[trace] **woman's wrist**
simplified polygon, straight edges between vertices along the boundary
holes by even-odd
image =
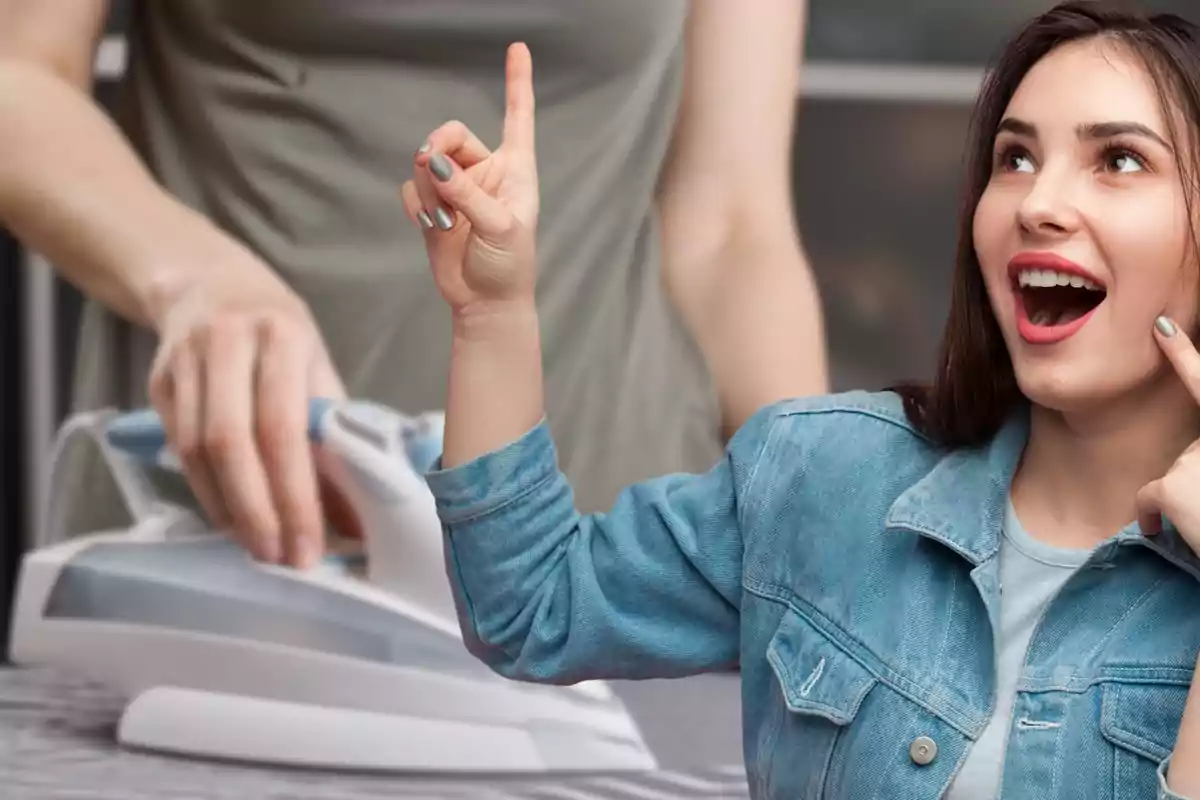
[[[507,341],[515,343],[527,342],[531,332],[536,332],[539,325],[538,312],[532,297],[490,302],[453,310],[452,321],[453,339],[456,347],[478,345],[501,345]]]
[[[454,337],[446,412],[446,428],[443,464],[448,467],[464,463],[517,439],[540,421],[544,414],[543,381],[538,316],[532,303],[515,303],[472,309],[467,314],[456,313],[454,319]]]

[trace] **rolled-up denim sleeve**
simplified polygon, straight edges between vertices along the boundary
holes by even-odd
[[[445,531],[448,570],[467,648],[496,672],[515,679],[565,684],[594,679],[670,677],[736,667],[739,647],[744,498],[755,473],[772,416],[766,408],[744,425],[727,447],[724,458],[705,474],[665,476],[626,488],[606,514],[583,515],[577,511],[569,483],[558,467],[555,447],[545,421],[506,447],[458,467],[427,473]]]
[[[1192,799],[1174,792],[1169,788],[1167,780],[1167,774],[1170,766],[1171,756],[1160,763],[1158,770],[1159,787],[1158,800],[1192,800]]]

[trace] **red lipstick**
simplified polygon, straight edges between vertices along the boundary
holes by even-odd
[[[1065,341],[1082,329],[1092,316],[1099,304],[1077,318],[1059,325],[1038,325],[1032,321],[1026,308],[1018,278],[1022,272],[1033,270],[1047,270],[1079,277],[1101,287],[1106,286],[1100,279],[1078,264],[1056,254],[1047,252],[1025,252],[1017,255],[1008,263],[1008,273],[1012,284],[1018,332],[1023,340],[1033,345],[1050,345]]]

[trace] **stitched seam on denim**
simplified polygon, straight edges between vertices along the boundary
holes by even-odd
[[[1125,729],[1115,725],[1110,730],[1111,741],[1119,745],[1123,745],[1128,749],[1154,762],[1158,762],[1171,753],[1170,748],[1165,747]]]
[[[1019,686],[1017,690],[1028,693],[1053,692],[1083,693],[1096,686],[1115,684],[1190,686],[1194,677],[1194,669],[1187,669],[1180,667],[1116,667],[1106,666],[1100,668],[1095,676],[1062,684],[1051,681],[1041,682],[1025,682]]]
[[[1110,682],[1129,683],[1144,683],[1152,680],[1165,682],[1174,685],[1191,685],[1195,670],[1182,667],[1160,666],[1107,666],[1100,669],[1100,677],[1093,684]]]
[[[880,657],[862,642],[828,619],[816,609],[798,598],[792,593],[767,584],[748,581],[743,584],[747,591],[766,600],[782,603],[811,624],[837,644],[841,645],[840,649],[863,667],[881,682],[970,738],[973,727],[964,715],[950,706],[939,709],[934,708],[922,695],[925,691],[919,685],[887,666]],[[856,650],[866,654],[879,666],[869,663]],[[799,607],[799,602],[811,611],[812,617]],[[814,616],[822,620],[823,624],[816,622]]]
[[[777,416],[781,417],[822,415],[827,414],[850,414],[868,417],[887,423],[906,431],[930,445],[934,445],[933,441],[914,427],[908,422],[906,417],[894,417],[881,410],[842,405],[817,408],[779,409]]]
[[[776,682],[777,687],[784,702],[778,709],[774,717],[774,724],[770,732],[769,748],[763,747],[763,753],[765,760],[765,776],[759,781],[760,785],[764,785],[766,790],[763,797],[774,797],[777,771],[775,767],[776,751],[779,747],[780,734],[792,711],[787,707],[786,690]],[[844,726],[835,722],[839,729],[830,745],[817,785],[823,789],[827,780],[828,772],[833,753],[840,738],[844,733]]]
[[[509,659],[519,658],[519,647],[515,652],[486,638],[481,632],[474,604],[464,578],[461,562],[458,556],[454,533],[448,531],[444,537],[450,545],[453,564],[458,582],[467,610],[473,633],[480,642],[503,653]],[[460,524],[468,524],[479,519],[489,513],[497,513],[508,505],[521,499],[540,488],[555,477],[555,471],[549,471],[543,479],[486,512],[456,520],[446,519],[445,527]]]
[[[1142,546],[1157,554],[1169,563],[1190,575],[1193,579],[1200,580],[1200,575],[1193,566],[1189,564],[1155,542],[1153,537],[1143,537],[1141,541],[1129,540],[1121,541],[1119,546]]]
[[[1101,690],[1101,731],[1106,739],[1123,746],[1151,760],[1161,760],[1171,753],[1171,746],[1160,744],[1139,735],[1118,723],[1115,711],[1121,702],[1120,698],[1121,692],[1120,685],[1116,686],[1104,686]]]
[[[523,499],[533,492],[542,488],[549,482],[555,479],[558,474],[557,470],[548,469],[545,475],[528,485],[520,491],[498,502],[484,503],[483,508],[463,512],[461,516],[451,512],[442,512],[440,508],[438,513],[442,513],[445,525],[463,525],[472,523],[500,512],[509,506]]]
[[[949,639],[949,633],[951,629],[955,610],[958,604],[957,589],[959,578],[959,570],[952,570],[950,592],[951,601],[943,634],[941,646],[939,646],[936,664],[944,663],[943,658],[945,654]]]
[[[829,713],[830,720],[839,726],[848,724],[854,718],[866,695],[879,679],[874,678],[871,685],[865,690],[859,693],[852,708],[844,710],[823,702],[811,700],[804,697],[804,705],[793,707],[787,688],[781,685],[781,691],[788,711],[795,713],[800,713],[809,708],[818,711],[825,711]],[[780,684],[791,684],[793,680],[793,673],[787,664],[782,662],[773,649],[768,648],[767,660],[774,670]]]
[[[1114,767],[1113,773],[1114,781],[1114,788],[1113,797],[1121,800],[1123,790],[1127,788],[1136,772],[1137,762],[1141,759],[1138,755],[1130,751],[1118,747],[1113,759]]]
[[[1166,579],[1160,578],[1121,615],[1107,631],[1096,640],[1096,644],[1081,661],[1086,662],[1104,647],[1112,635],[1128,617],[1154,594]],[[1018,682],[1017,691],[1037,691],[1038,684],[1026,681],[1023,673],[1028,666],[1028,655],[1034,646],[1036,637],[1041,631],[1041,627],[1055,601],[1062,591],[1061,586],[1042,610],[1034,627],[1034,636],[1030,641],[1025,658],[1022,663],[1022,675]],[[1101,681],[1092,680],[1079,689],[1073,689],[1074,681],[1069,681],[1064,685],[1057,684],[1043,685],[1039,691],[1051,691],[1058,690],[1079,693]]]
[[[1050,797],[1061,797],[1061,782],[1063,778],[1061,769],[1052,770],[1051,788]],[[1054,740],[1052,750],[1055,754],[1063,752],[1063,742],[1066,731],[1064,727],[1060,726],[1053,733]]]
[[[953,786],[955,782],[958,778],[964,766],[971,751],[973,744],[978,740],[968,737],[970,743],[967,747],[963,748],[958,759],[955,764],[945,785],[948,787]],[[997,790],[1002,792],[1003,786],[1003,761],[1002,763],[1001,774]]]
[[[827,785],[834,754],[838,745],[846,734],[846,727],[840,727],[833,737],[820,772],[817,785],[820,787],[820,791],[823,796],[827,791]]]
[[[1128,750],[1156,762],[1160,761],[1170,754],[1171,749],[1147,739],[1116,724],[1112,723],[1104,729],[1105,737],[1111,742]]]
[[[737,501],[737,521],[743,537],[743,548],[745,548],[745,541],[747,530],[745,519],[745,514],[749,506],[755,502],[753,493],[760,469],[777,434],[779,417],[774,415],[770,421],[765,438],[758,450],[753,467],[746,483],[746,487],[743,497],[745,502]],[[731,480],[734,477],[731,469]],[[735,499],[737,494],[735,484]]]
[[[466,607],[467,613],[475,638],[486,646],[500,651],[508,658],[512,657],[506,648],[494,644],[487,640],[482,634],[479,626],[474,603],[463,576],[462,568],[452,536],[446,535],[446,541],[450,547],[450,557],[453,564],[461,594]]]
[[[1153,584],[1133,603],[1123,613],[1103,635],[1096,640],[1096,644],[1087,655],[1088,660],[1095,656],[1108,642],[1111,637],[1120,626],[1138,609],[1147,602],[1150,597],[1155,594],[1166,581],[1165,577],[1159,579]]]
[[[883,522],[886,528],[900,528],[927,535],[952,550],[972,564],[978,565],[981,561],[977,560],[977,555],[958,545],[959,544],[944,538],[943,534],[927,526],[907,521],[900,521],[895,518],[890,512]]]
[[[1129,677],[1112,677],[1103,671],[1096,677],[1065,684],[1051,683],[1024,683],[1018,686],[1018,691],[1025,694],[1034,694],[1060,692],[1072,694],[1082,694],[1095,687],[1110,684],[1153,685],[1164,686],[1189,686],[1192,681],[1191,677],[1182,677],[1174,668],[1170,668],[1174,674],[1159,676],[1144,676],[1139,674]]]

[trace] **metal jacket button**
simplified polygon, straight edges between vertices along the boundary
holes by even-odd
[[[921,767],[929,764],[935,759],[937,752],[937,745],[931,738],[924,736],[920,736],[913,741],[910,747],[910,756],[913,762]]]

